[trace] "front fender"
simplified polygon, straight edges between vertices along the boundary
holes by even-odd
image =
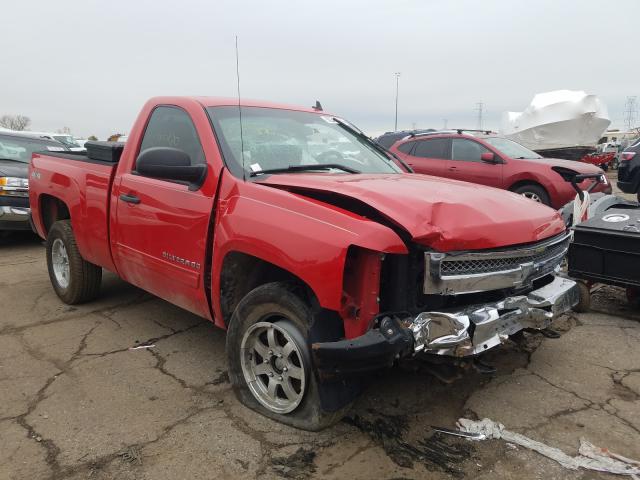
[[[213,292],[220,291],[220,274],[225,256],[232,251],[248,254],[274,264],[303,280],[313,291],[322,307],[336,311],[340,311],[342,292],[344,267],[349,247],[353,245],[383,253],[407,253],[406,246],[396,232],[374,221],[330,205],[303,197],[289,192],[258,184],[240,182],[227,175],[221,186],[214,239],[212,287]],[[214,295],[214,310],[220,322],[222,317],[218,298]]]

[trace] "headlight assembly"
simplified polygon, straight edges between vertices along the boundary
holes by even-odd
[[[0,196],[7,196],[28,197],[28,191],[29,183],[28,179],[24,178],[10,177],[0,177]]]

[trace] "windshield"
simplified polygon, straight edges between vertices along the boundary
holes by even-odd
[[[80,146],[71,135],[54,135],[53,138],[68,147],[72,148],[76,148],[80,147]]]
[[[364,173],[399,173],[402,171],[391,160],[372,146],[337,123],[331,116],[290,110],[255,107],[242,107],[242,138],[240,126],[239,111],[238,106],[208,107],[207,109],[220,144],[228,167],[235,176],[243,177],[243,156],[245,176],[268,170],[320,164],[334,164]],[[332,173],[346,174],[344,170],[337,168],[328,170]]]
[[[29,163],[31,159],[32,153],[46,151],[65,151],[66,149],[62,146],[55,146],[56,142],[44,141],[38,139],[26,137],[16,137],[0,136],[0,159],[5,159],[18,161],[24,163]]]
[[[528,159],[538,159],[543,157],[525,147],[520,144],[508,139],[499,137],[490,137],[482,139],[486,142],[494,147],[502,153],[509,157],[519,159],[517,158]]]

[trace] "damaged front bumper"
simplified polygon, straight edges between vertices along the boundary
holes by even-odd
[[[579,300],[579,289],[575,282],[567,278],[555,277],[552,282],[525,295],[508,297],[500,301],[467,307],[453,311],[437,312],[424,312],[415,317],[408,325],[414,339],[413,348],[415,353],[424,352],[441,355],[448,355],[460,357],[476,355],[504,342],[509,336],[523,329],[534,329],[541,330],[547,328],[555,317],[570,310]]]
[[[572,280],[555,276],[550,283],[525,295],[511,296],[495,302],[436,312],[423,312],[414,317],[402,318],[390,315],[384,317],[378,327],[357,338],[335,342],[313,343],[312,350],[315,364],[322,380],[374,370],[391,365],[397,358],[419,354],[431,354],[458,357],[468,357],[477,355],[504,342],[510,336],[524,329],[546,329],[555,317],[568,311],[579,302],[579,292],[577,284]]]

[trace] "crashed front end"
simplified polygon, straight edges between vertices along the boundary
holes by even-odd
[[[506,341],[510,336],[524,329],[542,330],[548,328],[554,318],[568,311],[579,302],[579,291],[575,282],[557,275],[569,245],[569,235],[564,233],[550,239],[522,246],[481,251],[439,253],[417,247],[407,256],[386,255],[381,263],[380,289],[378,299],[380,309],[367,332],[357,337],[336,342],[318,343],[313,345],[314,360],[321,376],[332,377],[351,372],[360,372],[391,364],[400,357],[423,355],[434,355],[450,357],[473,357]]]

